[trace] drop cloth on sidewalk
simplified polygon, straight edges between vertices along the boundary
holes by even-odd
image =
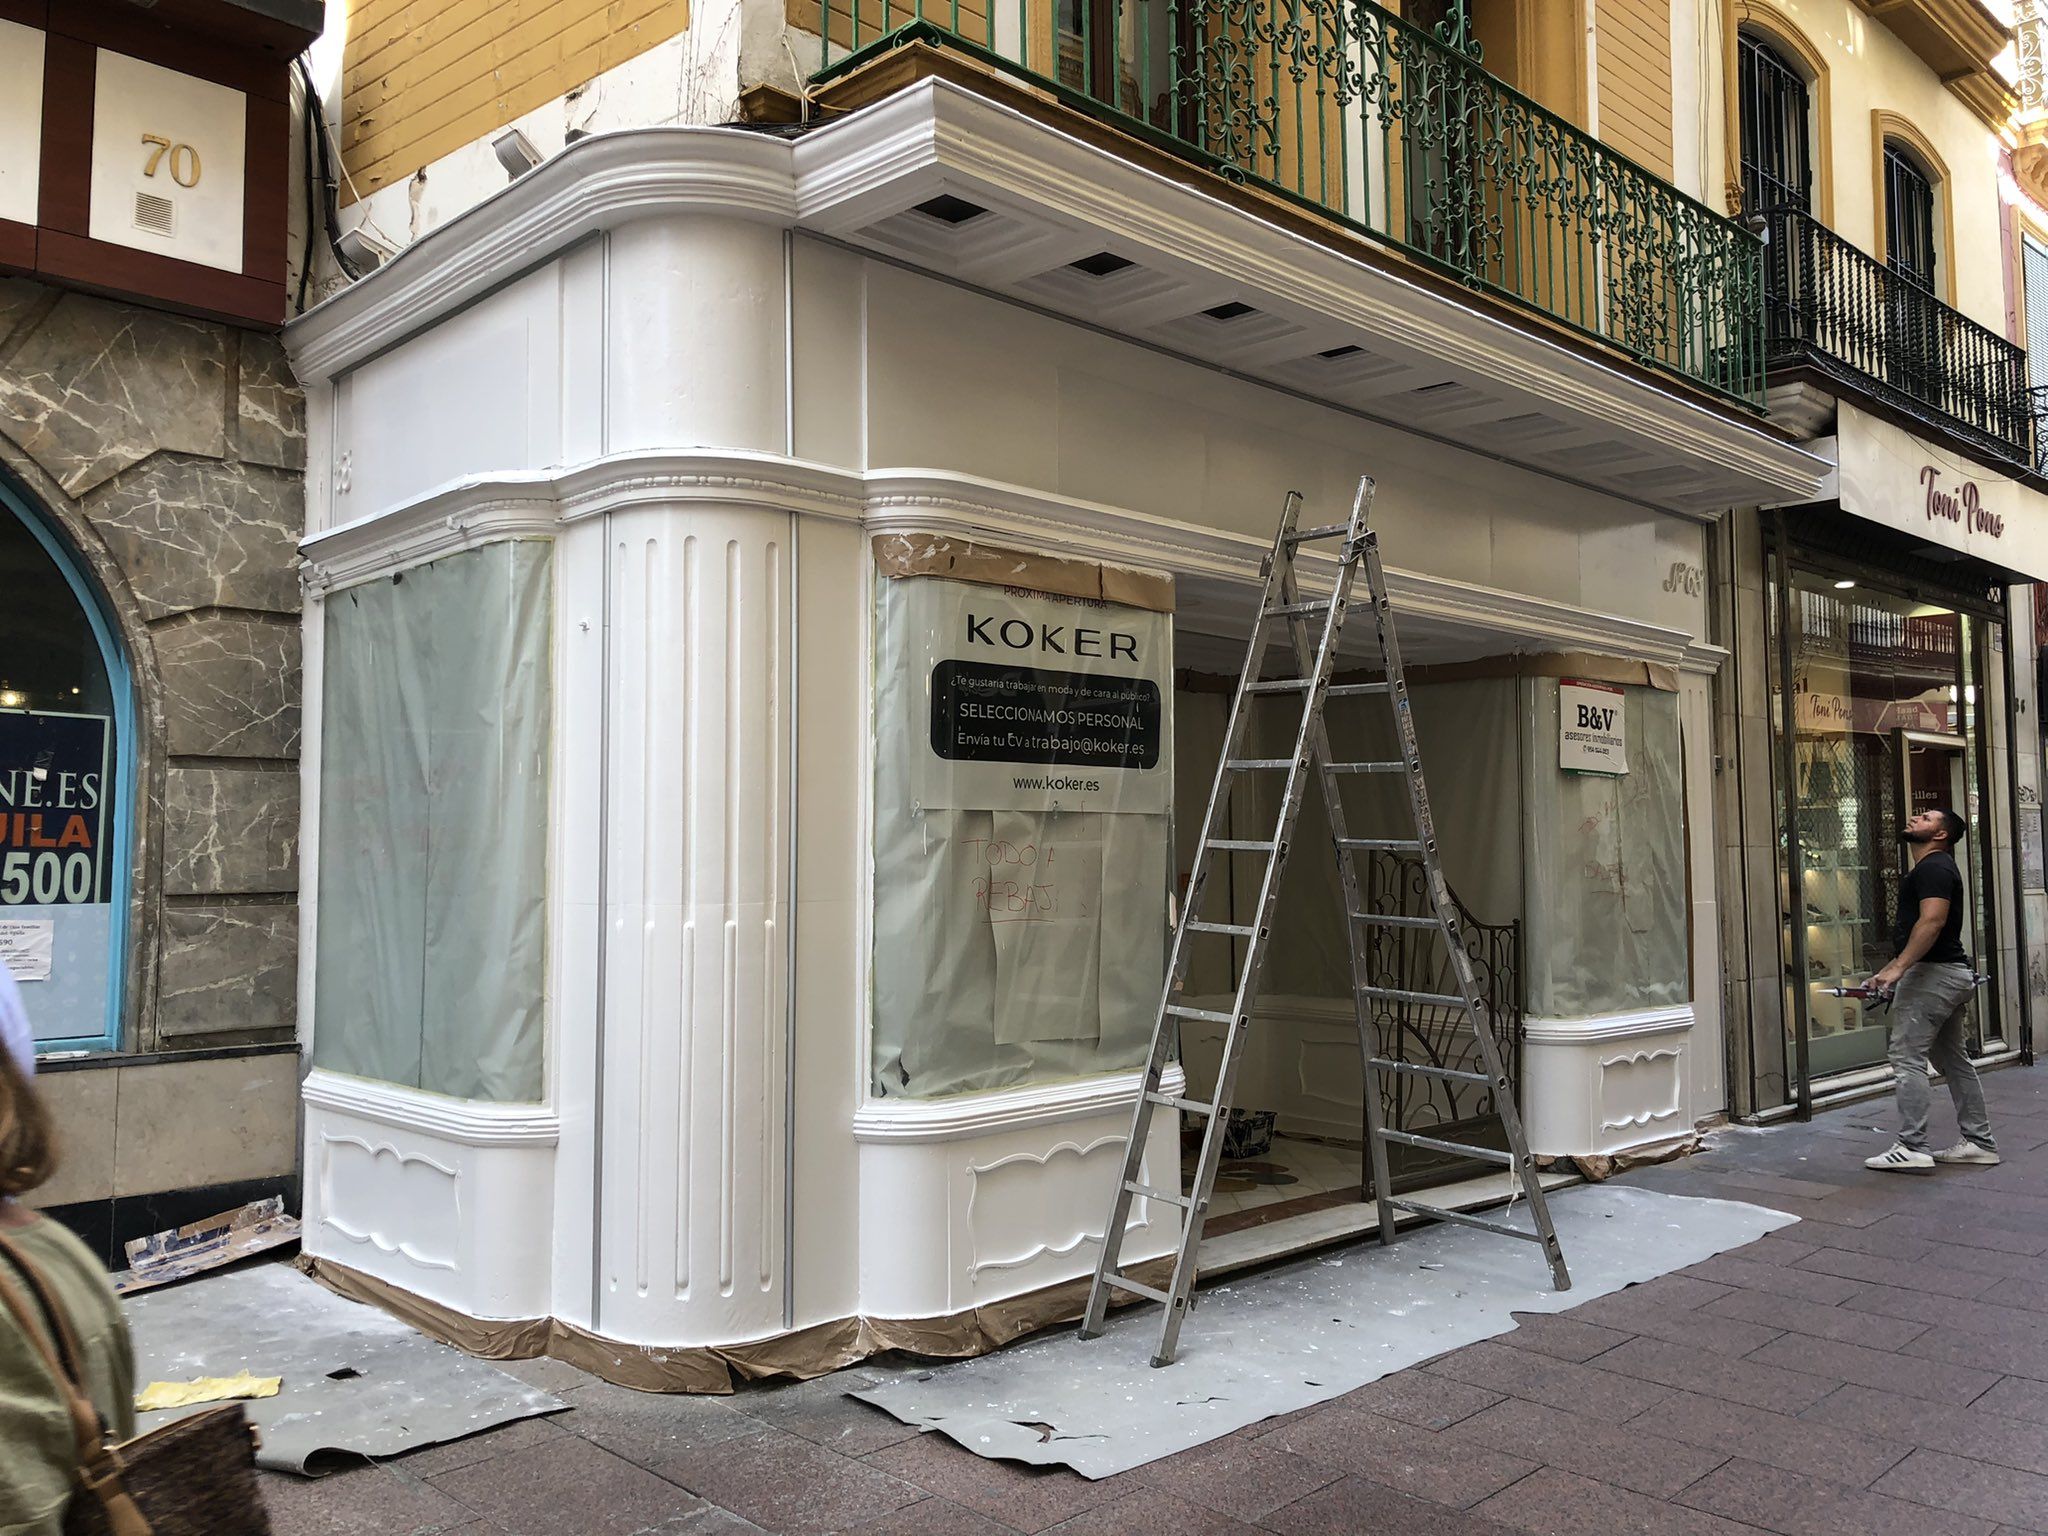
[[[245,1405],[262,1438],[258,1464],[304,1474],[324,1451],[382,1458],[567,1407],[566,1403],[492,1366],[434,1341],[380,1310],[341,1298],[286,1264],[266,1264],[194,1280],[132,1297],[125,1302],[135,1348],[138,1386],[247,1372],[283,1378],[278,1395]],[[196,1410],[190,1407],[140,1415],[139,1428],[144,1432]]]
[[[1552,1194],[1549,1207],[1574,1281],[1570,1292],[1552,1290],[1539,1248],[1470,1229],[1440,1224],[1414,1231],[1389,1249],[1367,1243],[1204,1290],[1182,1329],[1178,1361],[1152,1368],[1161,1312],[1149,1304],[1113,1313],[1104,1336],[1086,1342],[1070,1331],[968,1361],[911,1374],[853,1394],[908,1423],[939,1431],[981,1456],[1064,1466],[1099,1479],[1201,1444],[1263,1419],[1322,1403],[1406,1367],[1515,1327],[1514,1312],[1555,1313],[1742,1246],[1798,1218],[1756,1205],[1601,1184]]]

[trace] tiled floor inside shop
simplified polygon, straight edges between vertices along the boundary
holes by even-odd
[[[1224,1160],[1219,1166],[1207,1232],[1216,1235],[1343,1201],[1362,1199],[1361,1174],[1363,1151],[1358,1147],[1276,1133],[1268,1149],[1252,1156]],[[1182,1188],[1188,1188],[1199,1143],[1185,1144]]]
[[[925,1367],[895,1358],[810,1383],[750,1387],[724,1399],[652,1397],[610,1386],[552,1361],[513,1363],[515,1373],[561,1394],[572,1410],[316,1481],[264,1479],[278,1536],[368,1536],[428,1532],[538,1536],[857,1531],[866,1536],[998,1536],[1014,1532],[1442,1536],[2003,1536],[2048,1532],[2048,1071],[2009,1068],[1985,1079],[2006,1164],[1912,1176],[1867,1173],[1861,1160],[1890,1142],[1890,1106],[1881,1101],[1831,1111],[1809,1125],[1723,1132],[1706,1154],[1622,1176],[1649,1188],[1750,1201],[1794,1213],[1801,1222],[1729,1254],[1460,1349],[1326,1403],[1103,1481],[982,1459],[936,1434],[921,1434],[844,1394],[882,1372]],[[1937,1135],[1953,1130],[1946,1103],[1936,1107]]]

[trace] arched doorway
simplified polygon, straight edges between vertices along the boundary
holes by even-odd
[[[40,1052],[109,1050],[119,1044],[130,881],[135,742],[132,690],[128,662],[97,588],[79,565],[56,530],[14,482],[0,476],[0,682],[0,953],[18,980]]]

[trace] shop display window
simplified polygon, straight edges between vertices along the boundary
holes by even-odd
[[[1771,585],[1773,623],[1789,623],[1791,647],[1791,784],[1777,783],[1781,861],[1781,951],[1786,973],[1787,1064],[1802,1011],[1806,1020],[1809,1074],[1818,1078],[1880,1064],[1886,1057],[1889,1016],[1864,1001],[1832,997],[1827,989],[1860,984],[1892,958],[1891,935],[1907,854],[1898,832],[1910,815],[1929,808],[1953,808],[1969,820],[1972,831],[1956,854],[1966,885],[1964,941],[1981,964],[1990,950],[1984,856],[1990,830],[1980,823],[1984,761],[1985,648],[1992,623],[1943,605],[1886,592],[1844,573],[1793,568],[1788,604]],[[1770,652],[1777,777],[1782,782],[1786,715],[1779,640],[1774,628]],[[1982,992],[1971,1003],[1971,1050],[1980,1051],[1989,1024]],[[1787,788],[1797,845],[1795,877],[1785,830]]]
[[[542,1098],[551,626],[550,543],[510,540],[449,556],[328,595],[324,603],[314,1064],[326,1069],[473,1100],[528,1103]]]
[[[1068,594],[915,575],[876,580],[873,1015],[873,1090],[879,1098],[918,1098],[999,1089],[1136,1068],[1146,1054],[1165,969],[1172,809],[1172,624],[1168,613]]]
[[[38,1048],[46,1052],[107,1049],[118,1043],[127,907],[133,742],[131,693],[123,655],[94,591],[53,529],[0,482],[0,584],[9,600],[0,610],[0,954],[17,980]]]
[[[1544,745],[1543,757],[1531,765],[1528,794],[1528,1011],[1537,1018],[1573,1018],[1674,1006],[1692,997],[1682,740],[1677,694],[1648,687],[1623,688],[1627,773],[1619,775],[1564,770],[1558,766],[1560,686],[1539,678],[1524,687],[1529,740]]]

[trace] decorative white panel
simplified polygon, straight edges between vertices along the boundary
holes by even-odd
[[[243,270],[246,100],[243,92],[102,48],[97,54],[89,231],[94,239],[239,273]]]
[[[1240,1060],[1233,1100],[1243,1107],[1276,1110],[1282,1132],[1353,1140],[1363,1136],[1363,1074],[1355,1016],[1346,1000],[1267,992],[1257,1001],[1255,1024]],[[1222,1027],[1190,1022],[1182,1028],[1182,1054],[1195,1097],[1206,1097],[1212,1090],[1221,1061]],[[1191,998],[1191,1005],[1219,1010],[1229,1007],[1227,998]]]
[[[319,1136],[317,1165],[321,1192],[319,1224],[348,1244],[399,1258],[420,1269],[453,1270],[459,1268],[454,1245],[458,1232],[458,1173],[453,1165],[368,1134],[328,1130]],[[381,1269],[371,1252],[351,1256],[345,1247],[336,1256],[352,1267],[365,1270]]]
[[[1083,1144],[1064,1139],[1042,1153],[1015,1152],[986,1163],[970,1163],[967,1220],[970,1280],[988,1271],[1016,1270],[1048,1257],[1060,1259],[1084,1249],[1083,1258],[1090,1263],[1102,1238],[1124,1156],[1126,1135],[1099,1136]],[[1135,1199],[1126,1231],[1136,1232],[1152,1225],[1152,1201]],[[1154,1148],[1142,1160],[1139,1183],[1153,1184]]]
[[[1681,1068],[1686,1053],[1681,1043],[1606,1057],[1600,1064],[1600,1096],[1601,1132],[1675,1134],[1687,1124],[1683,1115]]]
[[[1571,1019],[1528,1019],[1524,1026],[1522,1109],[1531,1150],[1540,1155],[1561,1156],[1607,1154],[1679,1136],[1692,1129],[1689,1040],[1696,1026],[1693,1005],[1687,1004],[1642,1011]]]
[[[667,1343],[728,1342],[781,1326],[784,1252],[791,655],[790,518],[784,514],[700,506],[646,508],[609,514],[609,707],[601,1121],[599,1332],[626,1340]]]
[[[33,225],[38,219],[45,33],[17,22],[0,20],[0,218]]]
[[[557,462],[563,427],[561,272],[552,266],[528,275],[344,378],[333,453],[336,467],[333,523],[353,523],[466,476],[543,468]],[[578,387],[593,388],[587,376]]]
[[[317,1070],[305,1078],[305,1250],[481,1319],[528,1319],[550,1313],[548,1256],[553,1224],[552,1176],[559,1123],[546,1105],[484,1104]]]

